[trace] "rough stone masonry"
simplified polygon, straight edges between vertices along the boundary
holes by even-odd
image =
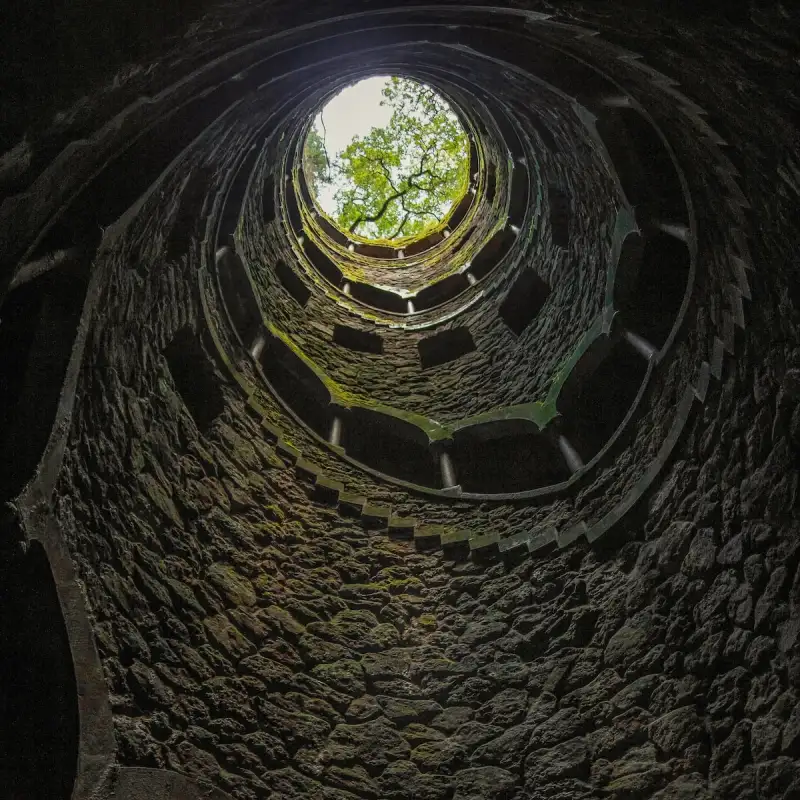
[[[0,798],[214,800],[786,800],[800,796],[800,338],[800,129],[800,21],[787,4],[741,4],[712,14],[643,2],[369,4],[235,1],[209,5],[173,23],[179,39],[147,31],[158,13],[143,6],[124,65],[110,34],[96,38],[99,67],[79,69],[84,53],[58,51],[74,83],[63,96],[49,66],[37,92],[12,94],[2,131],[10,137],[0,163],[0,304],[0,443]],[[295,173],[301,127],[333,87],[380,68],[411,71],[450,93],[469,121],[481,156],[475,199],[461,230],[410,260],[414,281],[431,283],[492,252],[484,274],[417,316],[379,309],[346,294],[330,266],[351,262],[369,283],[369,257],[354,259],[315,222]],[[526,329],[512,332],[498,311],[524,269],[534,269],[550,292]],[[432,370],[419,364],[418,340],[460,326],[468,329],[476,348]],[[334,323],[381,336],[381,355],[340,348],[331,338]],[[486,245],[518,210],[524,223],[500,255]],[[437,483],[441,448],[450,454],[463,491]],[[303,306],[281,284],[278,261],[293,270],[309,299]],[[561,435],[583,452],[580,466],[557,463]],[[651,355],[625,350],[630,332],[653,337]],[[546,408],[562,378],[564,388],[540,430],[529,407]],[[526,176],[525,208],[514,206],[513,173]],[[331,419],[343,420],[342,445],[327,441]],[[112,5],[90,29],[116,30]],[[258,331],[270,337],[264,357],[250,355]]]

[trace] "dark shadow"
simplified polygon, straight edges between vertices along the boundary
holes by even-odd
[[[527,166],[523,163],[516,162],[511,177],[511,192],[509,210],[508,214],[510,223],[514,224],[519,227],[523,225],[528,203],[529,179]]]
[[[600,339],[584,356],[576,366],[562,390],[557,401],[558,410],[563,419],[565,434],[585,462],[594,457],[608,441],[625,417],[638,393],[647,371],[647,361],[624,341],[620,340],[612,343],[607,339]]]
[[[317,271],[332,284],[337,287],[342,283],[342,272],[326,254],[312,241],[307,239],[304,244],[304,251],[307,257]]]
[[[600,95],[607,94],[615,89],[613,84],[600,73],[588,65],[555,48],[531,48],[527,55],[527,68],[540,79],[556,87],[569,96],[576,98],[580,101],[590,101]]]
[[[355,252],[361,255],[374,258],[385,259],[392,259],[396,258],[397,249],[379,245],[360,243],[355,246]]]
[[[558,153],[559,149],[555,139],[554,135],[548,126],[544,123],[542,119],[535,115],[527,111],[527,120],[530,126],[540,138],[545,148],[552,153]]]
[[[503,140],[514,161],[525,155],[522,146],[516,127],[504,109],[494,116],[495,121],[498,126]]]
[[[657,131],[643,115],[633,108],[605,109],[597,121],[597,130],[603,140],[628,201],[637,208],[637,218],[642,221],[651,220],[684,224],[688,222],[685,200],[675,165]]]
[[[686,293],[691,267],[690,253],[685,243],[669,234],[659,231],[648,231],[645,237],[637,279],[634,291],[622,294],[614,299],[625,327],[644,338],[657,348],[661,348],[669,336]]]
[[[469,287],[469,282],[464,274],[453,274],[423,289],[413,298],[414,306],[417,311],[430,309],[443,303],[457,296]]]
[[[87,257],[67,268],[56,268],[22,285],[6,296],[0,310],[0,448],[0,502],[14,498],[33,475],[46,446],[56,414],[61,393],[85,301],[91,260]]]
[[[330,393],[311,368],[287,345],[277,337],[267,334],[267,343],[261,354],[260,363],[265,376],[276,393],[309,427],[321,436],[326,437],[329,432],[331,416],[329,408],[330,400]]]
[[[192,234],[200,235],[196,227],[202,218],[201,212],[203,200],[211,182],[212,174],[208,169],[197,167],[191,174],[180,195],[179,206],[168,234],[166,246],[166,255],[168,259],[174,260],[187,252]]]
[[[231,247],[224,247],[218,251],[216,266],[218,281],[224,303],[236,331],[245,347],[249,348],[255,336],[262,327],[262,315],[250,280],[240,256]]]
[[[393,292],[363,283],[351,283],[350,292],[351,297],[374,308],[395,313],[405,313],[407,310],[407,301],[403,298]]]
[[[306,305],[311,295],[311,291],[293,269],[288,266],[284,261],[280,260],[275,263],[275,272],[281,284],[290,296],[302,307]]]
[[[435,237],[430,234],[417,241],[409,244],[404,248],[404,253],[406,257],[412,257],[424,252],[441,240],[441,236]]]
[[[446,330],[419,341],[418,346],[422,368],[426,369],[435,367],[457,359],[466,354],[475,350],[476,346],[468,329],[461,327],[450,330]]]
[[[346,235],[337,228],[325,217],[320,214],[317,219],[319,225],[323,232],[333,241],[343,246],[347,246],[349,240]]]
[[[186,327],[179,330],[174,336],[163,352],[176,387],[187,409],[201,432],[206,433],[216,418],[224,411],[225,402],[213,364],[203,348],[198,336],[191,328]]]
[[[265,180],[262,195],[262,211],[264,223],[266,225],[272,222],[276,218],[275,184],[274,176],[270,173]]]
[[[348,349],[364,353],[379,354],[383,353],[383,342],[380,336],[376,334],[341,325],[335,325],[333,333],[333,342]]]
[[[300,192],[300,195],[305,205],[309,208],[313,208],[313,199],[307,182],[305,170],[302,167],[297,170],[297,180]]]
[[[641,263],[644,246],[644,240],[641,234],[632,231],[625,238],[622,244],[614,278],[614,304],[616,308],[627,307],[636,302],[635,294],[640,278]]]
[[[461,236],[457,244],[453,248],[451,252],[451,256],[452,256],[459,252],[468,242],[471,234],[474,228],[470,228],[470,229],[466,231],[464,235]]]
[[[205,129],[246,90],[245,82],[225,82],[216,88],[174,109],[146,131],[126,149],[119,152],[110,160],[100,173],[91,178],[74,196],[61,219],[62,227],[70,231],[74,243],[92,246],[99,242],[102,229],[114,222],[146,191],[153,181],[185,147],[189,145],[199,132]],[[63,246],[59,241],[58,233],[50,229],[40,246],[44,252],[50,252]],[[15,254],[7,253],[12,261]]]
[[[348,455],[360,462],[387,475],[431,488],[440,488],[439,468],[428,446],[426,434],[414,425],[390,416],[364,409],[357,408],[352,410],[345,425],[343,443]]]
[[[190,23],[201,17],[209,3],[204,0],[181,0],[168,4],[151,0],[133,3],[116,0],[55,0],[41,5],[17,4],[8,7],[3,17],[7,45],[4,55],[3,109],[0,113],[0,153],[13,145],[26,131],[32,139],[47,129],[56,113],[68,108],[94,86],[98,86],[127,64],[141,63],[168,46],[171,39],[182,36]],[[32,168],[37,171],[67,144],[50,135]],[[71,135],[73,139],[90,133],[84,130]],[[81,46],[82,42],[92,42],[91,50]]]
[[[44,549],[37,541],[32,541],[25,554],[0,551],[0,797],[4,800],[68,800],[71,796],[77,770],[79,731],[78,692],[67,633],[52,573]],[[10,539],[19,533],[9,529],[12,524],[0,525],[0,541],[10,546]]]
[[[499,309],[500,316],[513,333],[519,336],[538,314],[550,294],[550,287],[532,268],[526,268],[517,278],[506,296]]]
[[[294,186],[291,180],[287,180],[285,187],[285,207],[291,229],[298,236],[302,234],[302,218],[298,201]]]
[[[472,260],[469,271],[476,279],[480,280],[491,272],[502,260],[508,252],[516,238],[511,230],[507,228],[498,231],[489,239],[481,250]]]
[[[455,230],[457,226],[461,223],[467,214],[471,206],[474,199],[474,195],[471,192],[467,191],[464,196],[454,208],[448,220],[448,225],[451,230]]]
[[[509,420],[461,429],[454,434],[452,445],[449,449],[456,471],[459,484],[465,492],[484,493],[508,493],[519,492],[559,483],[569,478],[569,473],[558,451],[548,439],[540,433],[535,425],[524,420]]]
[[[218,228],[218,245],[226,242],[228,237],[234,234],[240,217],[243,204],[250,177],[260,152],[259,147],[253,146],[240,164],[228,189]],[[195,209],[196,214],[199,209]]]
[[[29,256],[27,261],[37,261],[51,253],[60,250],[67,250],[77,245],[92,249],[100,242],[100,231],[93,231],[81,241],[77,231],[71,227],[68,218],[63,217],[55,222]]]
[[[406,258],[415,256],[429,249],[439,243],[445,238],[442,230],[431,233],[417,241],[404,246],[403,251]]]
[[[561,248],[569,247],[569,230],[571,211],[569,196],[562,190],[556,187],[549,187],[548,196],[550,214],[551,232],[553,244]]]
[[[496,165],[492,163],[488,165],[485,195],[486,199],[489,204],[493,204],[496,194],[497,183],[496,170]]]
[[[479,168],[479,153],[474,141],[470,140],[469,149],[469,174],[472,176],[476,174]],[[484,129],[484,135],[486,132],[484,127]]]

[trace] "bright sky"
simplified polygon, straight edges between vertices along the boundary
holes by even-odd
[[[389,106],[381,107],[382,89],[389,80],[389,76],[375,76],[361,81],[344,89],[327,104],[315,121],[315,126],[325,142],[327,152],[332,161],[349,145],[355,135],[365,135],[374,127],[385,127],[389,122],[392,112]],[[326,213],[333,213],[336,207],[333,199],[336,189],[335,184],[321,187],[317,202]],[[324,124],[320,124],[320,117]]]

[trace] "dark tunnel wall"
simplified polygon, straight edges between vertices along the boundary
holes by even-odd
[[[2,385],[3,507],[0,548],[0,797],[422,800],[774,800],[800,795],[800,524],[797,493],[800,441],[798,23],[782,4],[695,14],[681,6],[623,2],[495,7],[446,3],[390,15],[380,35],[368,31],[379,5],[240,2],[164,22],[165,10],[99,10],[82,35],[110,52],[128,23],[135,68],[103,76],[73,46],[79,25],[48,55],[68,62],[63,77],[30,74],[33,49],[16,66],[41,89],[4,105],[3,134],[29,132],[25,143],[3,157],[1,357],[13,379]],[[314,220],[291,176],[293,136],[338,68],[358,71],[366,61],[354,48],[377,40],[387,63],[408,57],[392,37],[414,36],[411,62],[448,86],[473,122],[480,151],[475,198],[460,227],[408,257],[404,273],[421,308],[370,305],[378,291],[344,292],[347,279],[383,287],[386,264],[334,242]],[[258,80],[247,72],[264,36],[351,11],[363,16],[301,28]],[[475,345],[420,363],[426,340],[457,335]],[[334,32],[358,31],[344,50],[312,40]],[[83,192],[48,233],[41,233],[71,190]],[[83,256],[62,266],[46,255],[77,244]],[[510,176],[529,180],[524,214]],[[163,36],[198,19],[178,43]]]

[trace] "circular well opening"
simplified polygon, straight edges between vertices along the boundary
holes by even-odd
[[[409,78],[394,76],[373,76],[348,86],[328,101],[311,122],[303,148],[303,167],[308,187],[315,204],[339,229],[354,241],[383,242],[399,248],[418,240],[445,226],[449,215],[468,191],[470,165],[469,138],[451,104],[431,86]]]

